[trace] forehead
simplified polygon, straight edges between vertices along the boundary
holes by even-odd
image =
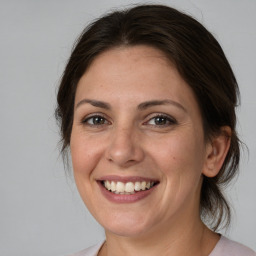
[[[133,64],[139,65],[145,62],[151,62],[152,65],[156,62],[164,66],[172,66],[174,67],[173,63],[169,60],[164,52],[154,47],[149,46],[145,45],[138,45],[134,46],[120,46],[109,49],[101,53],[94,59],[89,67],[86,72],[87,74],[92,68],[100,68],[104,65],[106,61],[112,65],[120,62],[127,65],[124,66],[127,68],[129,64]],[[130,65],[131,71],[133,66]]]
[[[142,45],[140,46],[134,46],[113,48],[102,53],[96,57],[79,81],[76,94],[76,102],[84,97],[101,98],[108,101],[113,101],[113,98],[123,100],[129,99],[141,101],[145,100],[170,98],[171,100],[182,101],[189,101],[194,104],[195,98],[191,89],[183,79],[171,61],[166,56],[163,52],[152,47]]]

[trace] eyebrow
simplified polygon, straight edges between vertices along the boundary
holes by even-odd
[[[138,109],[140,110],[144,110],[150,107],[162,105],[173,105],[181,109],[185,112],[187,112],[187,111],[184,106],[183,106],[179,103],[175,101],[167,99],[163,100],[157,100],[147,101],[142,103],[138,105]]]
[[[139,104],[137,108],[140,110],[144,110],[151,107],[155,106],[164,105],[172,105],[177,107],[181,109],[185,112],[187,112],[187,111],[184,106],[183,106],[179,103],[175,101],[167,99],[163,100],[153,100],[144,102]],[[111,105],[108,103],[101,101],[89,99],[84,99],[77,103],[75,108],[78,108],[80,105],[88,103],[89,104],[96,107],[101,108],[108,110],[112,109],[111,108]]]
[[[75,108],[77,108],[81,105],[87,103],[91,104],[91,105],[96,107],[105,109],[110,110],[111,108],[110,104],[107,103],[102,101],[88,99],[84,99],[79,102],[77,104]]]

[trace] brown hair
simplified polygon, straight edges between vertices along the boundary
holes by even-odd
[[[193,90],[198,102],[202,115],[205,137],[209,139],[220,132],[221,126],[229,126],[232,131],[230,148],[219,174],[213,178],[204,177],[201,191],[200,208],[202,219],[215,230],[222,224],[228,225],[231,217],[230,208],[221,190],[237,173],[240,155],[239,142],[235,129],[236,123],[235,108],[239,99],[239,91],[235,77],[221,47],[211,33],[203,26],[193,18],[170,7],[159,5],[141,5],[133,8],[110,13],[95,21],[83,31],[73,50],[62,77],[57,97],[56,117],[60,124],[62,139],[62,153],[64,154],[69,145],[73,121],[74,101],[77,83],[95,57],[108,49],[119,46],[147,45],[162,50],[176,67],[182,77]]]

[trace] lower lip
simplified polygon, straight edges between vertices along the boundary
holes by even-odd
[[[141,200],[145,198],[151,194],[155,189],[158,186],[156,185],[151,188],[147,190],[136,192],[133,194],[128,195],[116,194],[109,191],[100,183],[102,182],[98,182],[100,188],[103,195],[110,201],[116,203],[133,203]]]

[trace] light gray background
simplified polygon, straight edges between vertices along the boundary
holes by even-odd
[[[84,248],[104,238],[103,232],[86,210],[77,193],[73,181],[66,177],[57,145],[59,137],[53,114],[55,105],[56,88],[75,39],[87,23],[112,8],[146,1],[112,0],[82,0],[76,1],[58,0],[53,1],[0,0],[0,114],[1,118],[0,135],[0,255],[39,256],[64,255]],[[170,5],[191,14],[204,24],[219,40],[236,74],[241,89],[242,105],[238,110],[239,122],[238,127],[241,138],[248,146],[250,153],[249,157],[244,157],[241,166],[241,173],[237,182],[228,189],[233,206],[236,213],[231,228],[226,234],[230,237],[247,245],[256,250],[256,169],[256,138],[255,134],[256,120],[256,69],[256,0],[250,0],[178,0],[155,1],[156,2]]]

